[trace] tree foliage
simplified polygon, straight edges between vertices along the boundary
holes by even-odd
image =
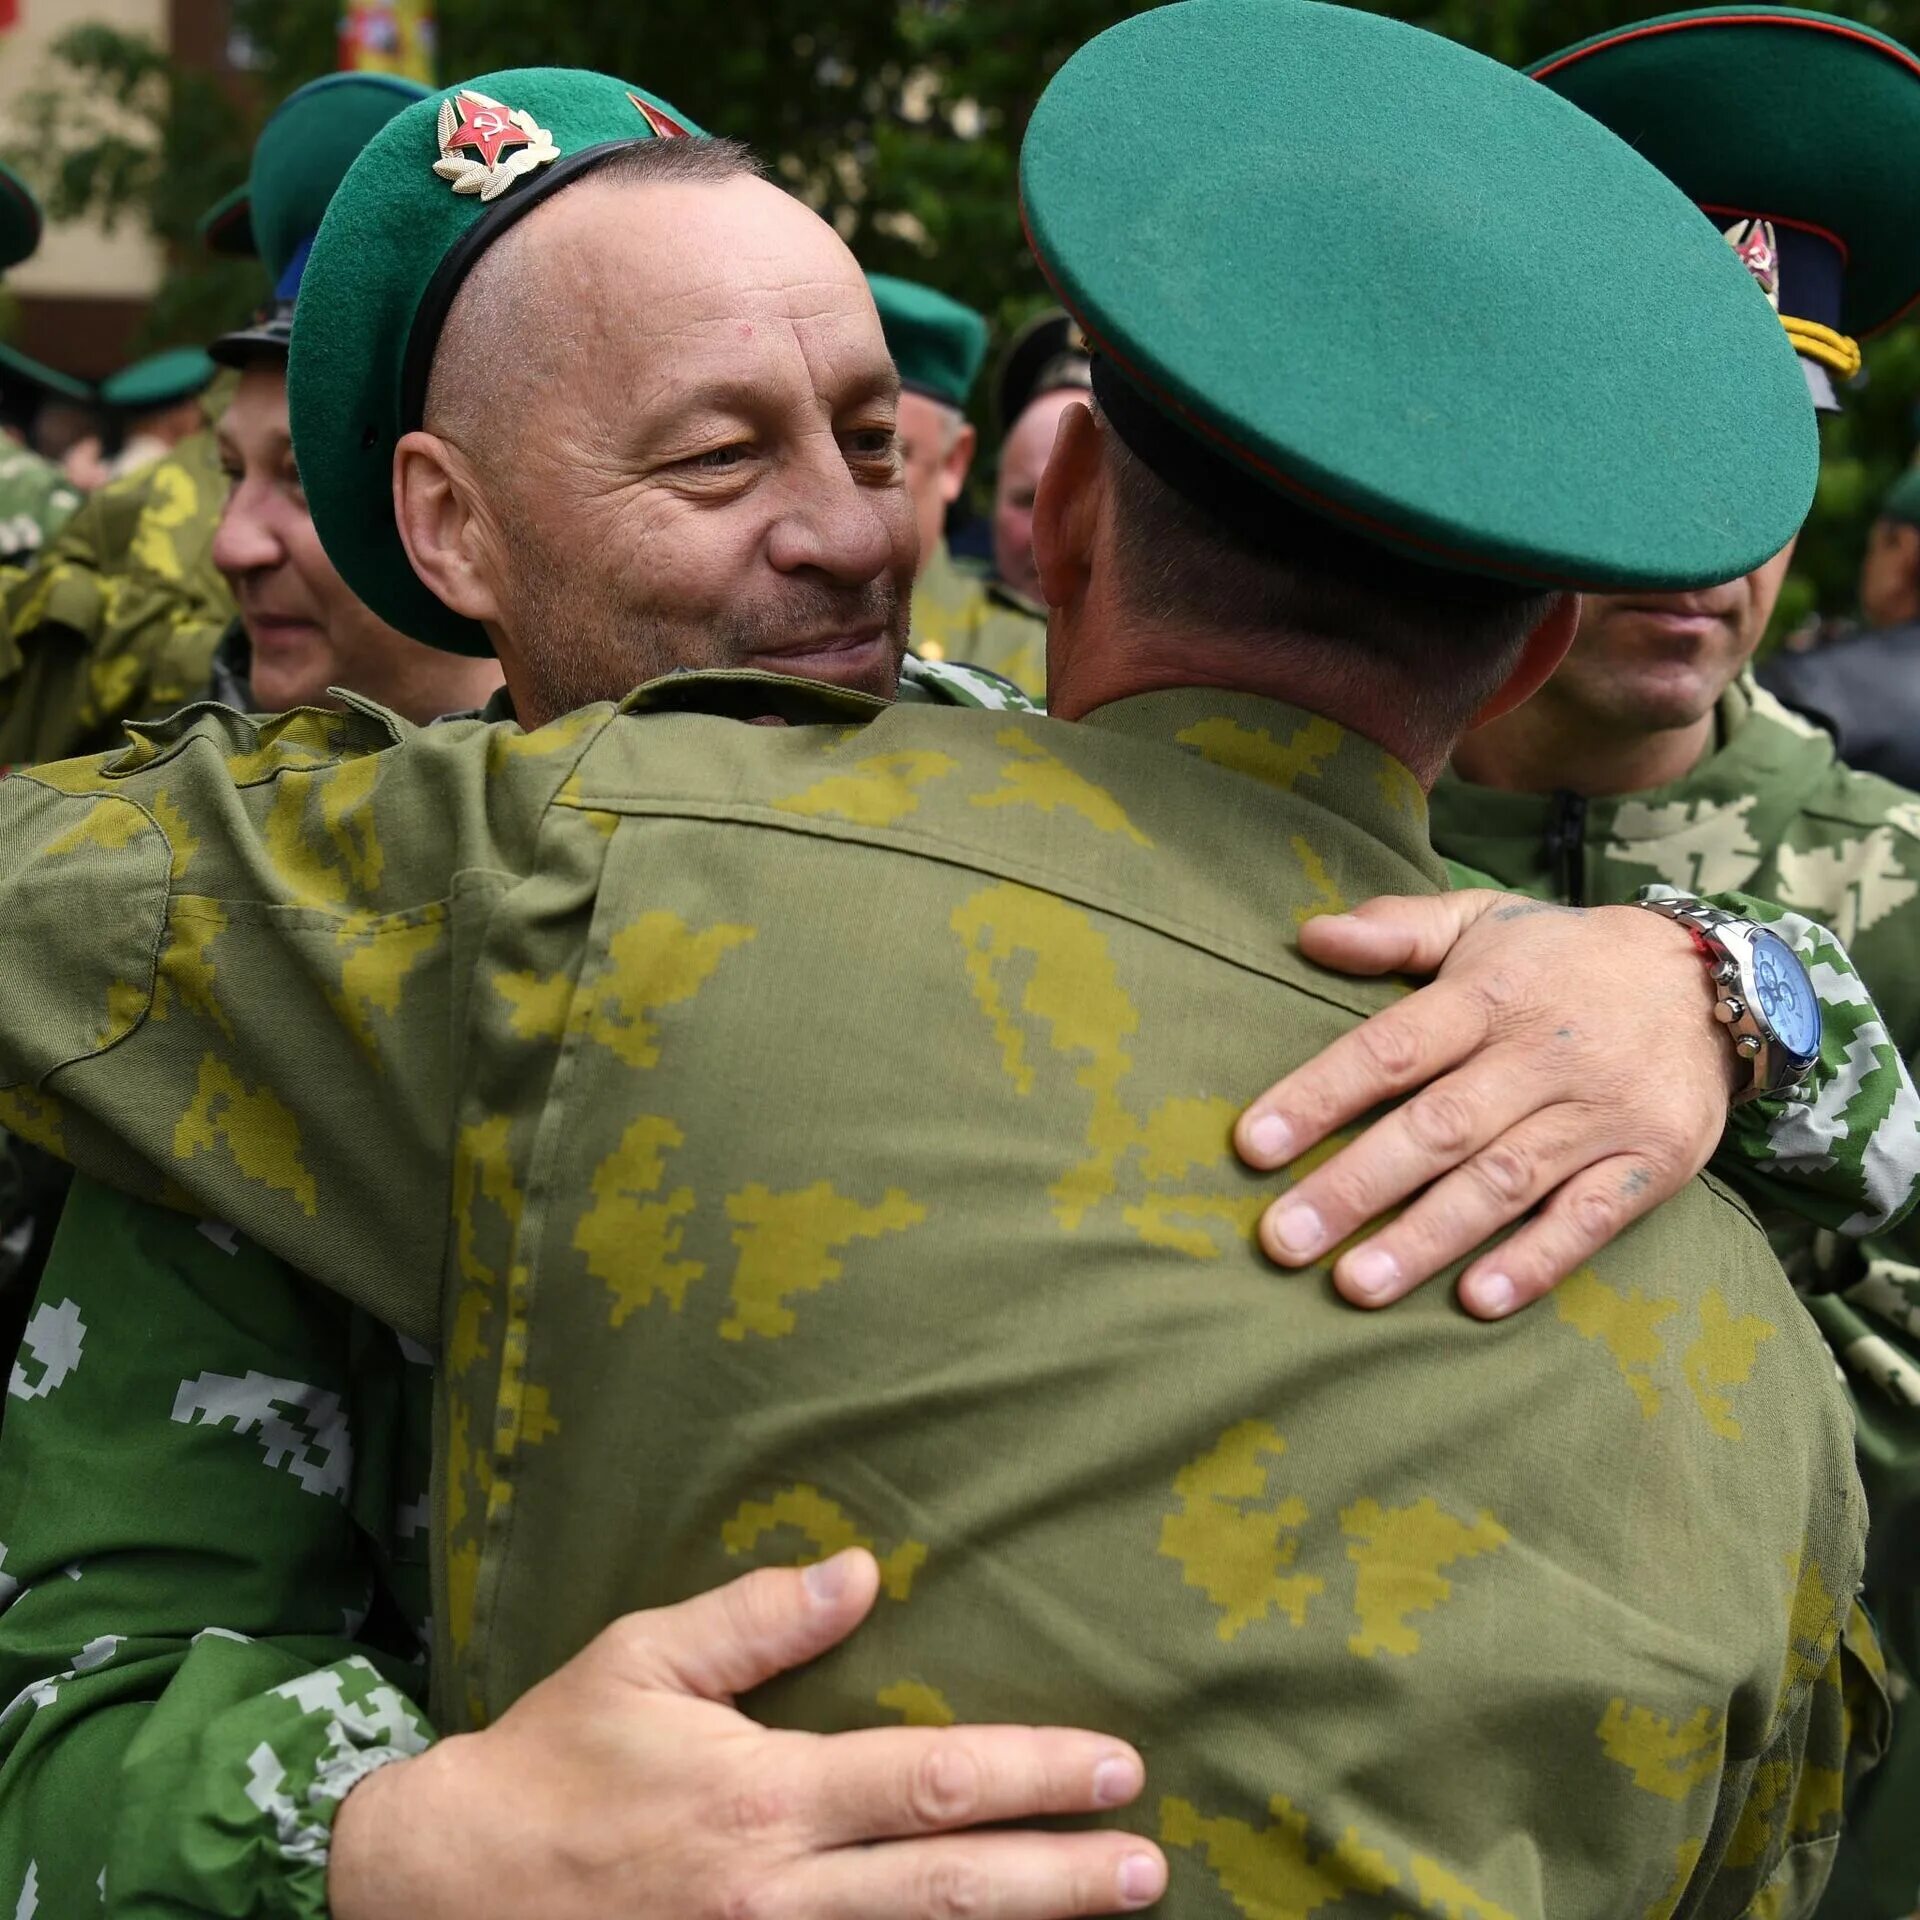
[[[437,0],[443,77],[529,64],[579,64],[616,71],[673,101],[705,126],[744,138],[769,158],[779,177],[834,221],[867,265],[934,283],[987,312],[1004,332],[1047,297],[1021,237],[1016,191],[1018,143],[1045,82],[1077,44],[1140,7],[1131,0],[756,0],[752,6],[684,0]],[[251,115],[237,110],[207,77],[179,71],[143,43],[100,27],[79,28],[60,43],[61,66],[28,102],[18,155],[59,216],[83,210],[142,221],[169,247],[173,268],[147,325],[148,343],[205,337],[257,296],[257,277],[210,259],[193,245],[195,221],[221,190],[243,179],[252,131],[281,96],[333,64],[337,0],[229,0],[234,26],[260,56]],[[1829,425],[1820,494],[1783,605],[1783,619],[1846,609],[1871,507],[1911,453],[1920,385],[1920,339],[1909,329],[1868,345],[1866,382],[1844,420]],[[1358,0],[1515,64],[1660,9],[1649,0]],[[1920,45],[1920,0],[1827,0],[1833,10]]]

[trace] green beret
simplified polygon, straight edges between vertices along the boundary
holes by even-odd
[[[348,170],[327,209],[302,277],[289,364],[289,406],[304,490],[327,554],[356,595],[397,629],[448,651],[482,656],[491,650],[483,628],[448,609],[413,573],[394,523],[390,490],[394,448],[402,435],[419,427],[435,345],[460,284],[488,245],[542,200],[616,151],[654,138],[696,135],[702,131],[659,98],[610,76],[574,69],[534,68],[493,73],[434,94],[401,112],[374,133]]]
[[[137,414],[165,408],[197,395],[211,382],[217,368],[202,349],[181,347],[165,350],[142,359],[101,381],[98,394],[103,404],[122,413]]]
[[[0,274],[23,261],[37,249],[42,230],[42,215],[37,201],[23,181],[9,168],[0,163]]]
[[[1888,492],[1879,510],[1878,518],[1920,527],[1920,468],[1908,468]]]
[[[284,359],[290,344],[292,311],[308,256],[331,196],[370,136],[403,109],[427,97],[427,90],[411,81],[387,74],[351,72],[325,75],[290,94],[269,119],[254,146],[248,185],[225,197],[203,218],[202,231],[215,251],[259,253],[272,279],[272,303],[246,327],[222,336],[209,349],[220,364],[239,366],[263,355]]]
[[[1096,353],[1096,390],[1121,435],[1171,482],[1226,514],[1232,479],[1235,523],[1254,499],[1432,567],[1538,588],[1686,588],[1739,577],[1785,546],[1811,506],[1819,455],[1814,413],[1782,328],[1728,247],[1668,179],[1551,90],[1437,35],[1356,9],[1301,0],[1185,0],[1113,26],[1065,62],[1036,107],[1021,154],[1023,207],[1036,258]]]
[[[988,326],[982,315],[930,287],[888,275],[871,273],[867,277],[880,316],[886,341],[905,389],[963,410],[987,352]]]
[[[1004,437],[1035,398],[1056,390],[1083,391],[1091,384],[1087,342],[1076,321],[1064,311],[1053,308],[1034,317],[1017,332],[1002,358],[994,379],[994,417],[999,434]]]
[[[1895,322],[1920,298],[1920,61],[1898,42],[1850,20],[1785,8],[1745,5],[1663,16],[1594,37],[1535,63],[1533,76],[1607,125],[1673,180],[1725,233],[1775,306],[1803,357],[1822,372],[1810,381],[1823,403],[1836,405],[1828,375],[1850,378],[1860,367],[1857,340]]]

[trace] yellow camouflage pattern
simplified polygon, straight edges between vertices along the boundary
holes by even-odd
[[[1157,692],[1081,721],[895,707],[729,675],[820,724],[763,729],[693,711],[709,682],[681,677],[535,734],[465,722],[416,731],[370,707],[269,726],[214,711],[150,727],[126,755],[0,782],[0,964],[27,986],[0,1004],[0,1087],[50,1103],[63,1150],[96,1174],[185,1197],[442,1354],[434,1718],[450,1730],[488,1720],[618,1613],[711,1586],[750,1565],[871,1545],[888,1598],[853,1642],[754,1697],[763,1718],[822,1730],[949,1714],[1101,1725],[1141,1745],[1175,1877],[1166,1910],[1540,1916],[1808,1911],[1837,1825],[1834,1790],[1879,1751],[1885,1708],[1850,1616],[1864,1545],[1847,1414],[1820,1344],[1742,1208],[1696,1184],[1597,1258],[1572,1307],[1483,1328],[1433,1286],[1384,1317],[1351,1313],[1317,1274],[1275,1275],[1251,1235],[1278,1183],[1239,1166],[1227,1130],[1244,1099],[1401,990],[1311,968],[1290,933],[1325,902],[1441,885],[1420,809],[1375,747],[1279,705],[1213,691]]]

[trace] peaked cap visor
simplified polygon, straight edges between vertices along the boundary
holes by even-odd
[[[576,69],[534,68],[497,72],[436,91],[385,122],[355,158],[327,207],[301,279],[287,378],[291,423],[304,488],[325,551],[352,590],[389,625],[445,651],[482,657],[492,650],[483,628],[446,607],[414,574],[393,519],[391,477],[396,441],[416,426],[441,326],[465,276],[492,242],[549,196],[614,153],[654,138],[703,133],[666,101],[611,76]],[[539,135],[496,146],[494,162],[470,144],[443,155],[440,134],[442,105],[460,121],[465,94],[476,94],[530,120]],[[503,181],[495,166],[546,152],[483,199],[481,173],[462,172],[473,190],[459,193],[435,163],[457,159],[487,170],[488,184]]]
[[[78,404],[92,406],[97,402],[97,391],[91,383],[48,366],[5,344],[0,344],[0,383],[34,389],[44,397],[63,399]]]
[[[294,306],[291,301],[275,301],[262,310],[246,327],[233,330],[215,339],[208,347],[208,354],[219,366],[242,369],[264,360],[276,360],[284,367],[291,344]]]
[[[994,378],[994,419],[998,434],[1004,437],[1034,400],[1053,390],[1084,392],[1090,385],[1090,362],[1078,326],[1066,312],[1056,309],[1040,313],[1021,327],[1004,352]]]
[[[1534,64],[1531,75],[1617,133],[1724,226],[1739,214],[1810,230],[1832,241],[1845,263],[1840,322],[1848,334],[1862,338],[1889,327],[1920,300],[1920,58],[1898,42],[1854,21],[1790,8],[1742,5],[1656,17],[1576,44]],[[1782,284],[1782,312],[1794,312],[1792,285]]]
[[[1063,304],[1129,387],[1192,436],[1289,501],[1414,561],[1537,588],[1684,589],[1742,576],[1785,546],[1810,508],[1819,460],[1814,412],[1786,332],[1734,252],[1668,178],[1551,90],[1447,40],[1386,18],[1308,0],[1185,0],[1115,25],[1069,59],[1038,102],[1021,155],[1024,215],[1035,254]]]

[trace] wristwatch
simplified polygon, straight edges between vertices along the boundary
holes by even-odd
[[[1822,1027],[1821,1005],[1806,969],[1791,947],[1773,931],[1750,920],[1695,900],[1636,901],[1687,928],[1710,965],[1718,996],[1714,1016],[1725,1025],[1738,1055],[1752,1066],[1752,1081],[1735,1097],[1734,1104],[1787,1093],[1804,1079],[1819,1056]]]

